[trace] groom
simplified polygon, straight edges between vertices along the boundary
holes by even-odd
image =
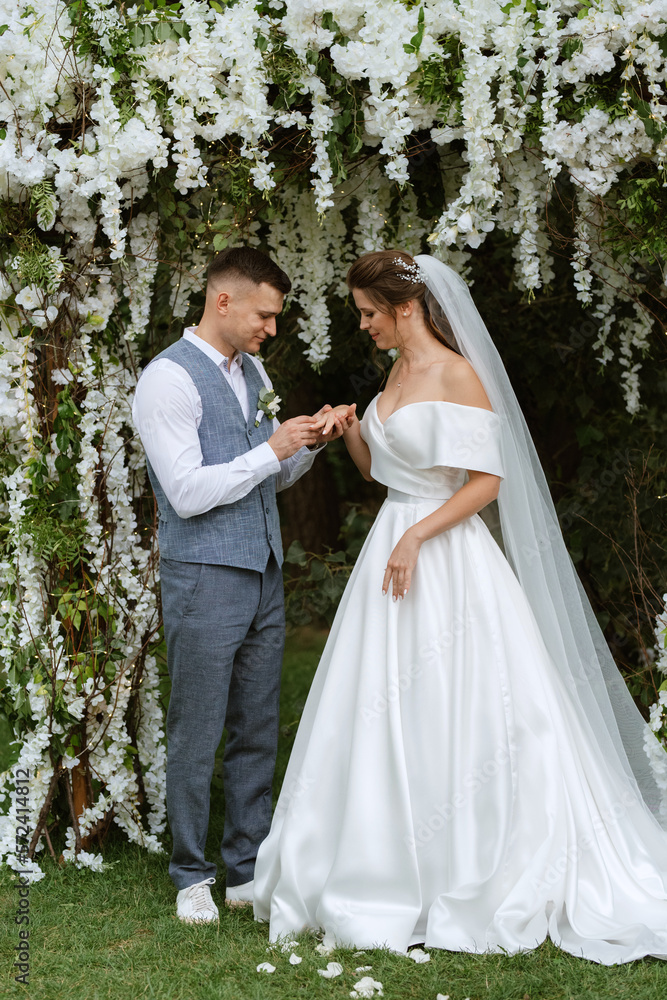
[[[267,337],[276,336],[276,318],[292,285],[288,277],[269,257],[254,248],[239,246],[220,252],[209,266],[204,313],[199,323],[149,363],[138,382],[132,415],[146,452],[148,473],[158,503],[161,593],[171,691],[167,720],[167,812],[174,843],[169,872],[177,888],[177,917],[186,922],[211,922],[219,916],[209,888],[215,881],[216,865],[204,859],[215,752],[227,727],[224,761],[225,821],[221,853],[227,869],[226,901],[232,905],[252,902],[255,855],[270,826],[272,802],[271,788],[277,747],[280,676],[284,641],[284,611],[281,538],[275,494],[305,474],[322,446],[342,433],[339,419],[327,435],[322,432],[327,405],[314,417],[303,415],[280,423],[260,408],[260,392],[272,386],[260,361],[254,357]]]

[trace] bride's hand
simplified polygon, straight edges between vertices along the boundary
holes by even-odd
[[[333,408],[328,404],[315,414],[313,428],[319,431],[318,443],[333,440],[341,436],[353,422],[356,409],[356,404],[340,404]]]
[[[410,588],[412,575],[419,555],[421,543],[409,528],[401,538],[394,548],[388,561],[382,587],[383,596],[391,586],[394,601],[399,597],[403,598]]]

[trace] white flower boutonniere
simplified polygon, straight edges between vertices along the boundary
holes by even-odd
[[[258,398],[255,426],[258,427],[265,413],[269,419],[273,419],[279,411],[281,400],[276,394],[275,390],[264,387],[260,390]]]

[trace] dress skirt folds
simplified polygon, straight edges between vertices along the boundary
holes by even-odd
[[[495,413],[444,401],[408,404],[381,423],[373,400],[362,421],[362,434],[372,453],[372,477],[388,486],[388,495],[367,538],[342,599],[308,697],[268,838],[261,844],[255,872],[255,917],[270,921],[271,940],[309,928],[323,928],[326,942],[364,949],[383,945],[403,952],[412,942],[449,950],[517,952],[535,947],[548,936],[567,952],[609,965],[649,955],[667,958],[667,836],[626,785],[619,785],[576,717],[517,577],[480,516],[474,515],[423,544],[408,596],[396,602],[380,591],[388,556],[406,530],[443,504],[464,484],[466,468],[503,475]]]

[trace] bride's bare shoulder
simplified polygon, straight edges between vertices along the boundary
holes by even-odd
[[[469,361],[458,355],[451,363],[442,366],[443,397],[451,402],[493,410],[488,397],[480,380]]]

